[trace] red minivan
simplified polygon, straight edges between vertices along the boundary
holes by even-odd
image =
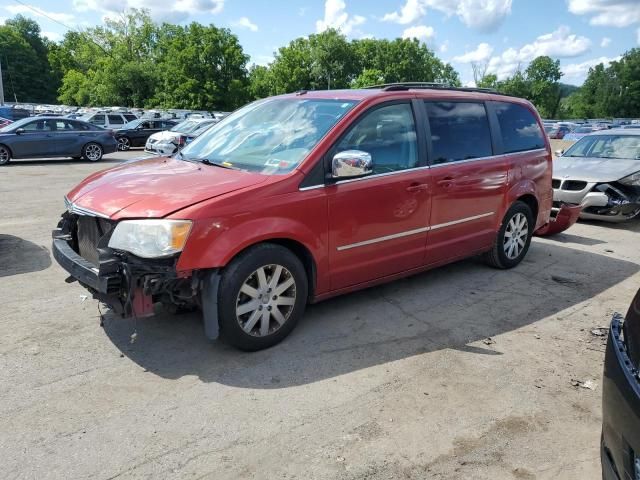
[[[218,123],[174,156],[154,158],[123,165],[91,175],[65,196],[67,210],[53,233],[53,254],[59,264],[101,301],[120,315],[141,317],[152,314],[155,303],[202,310],[207,337],[220,337],[242,350],[256,350],[272,346],[288,335],[304,312],[306,304],[412,274],[481,253],[490,265],[501,269],[517,266],[527,253],[533,232],[549,223],[552,206],[552,154],[539,117],[530,102],[486,91],[417,84],[395,84],[360,90],[306,91],[260,100],[243,107]]]

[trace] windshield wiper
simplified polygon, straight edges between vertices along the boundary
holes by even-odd
[[[223,164],[224,163],[218,163],[207,158],[203,158],[197,160],[201,162],[201,163],[212,166],[216,166],[222,168],[235,170],[239,170],[238,168]]]

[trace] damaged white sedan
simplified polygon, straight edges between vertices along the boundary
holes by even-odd
[[[559,156],[554,162],[553,174],[554,208],[559,209],[564,204],[579,205],[583,208],[579,218],[619,222],[633,218],[640,214],[640,131],[619,129],[595,132],[584,137],[574,144],[565,152],[556,152]]]

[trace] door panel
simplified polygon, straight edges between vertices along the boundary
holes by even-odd
[[[337,143],[330,155],[347,150],[356,150],[367,153],[372,157],[373,173],[371,177],[342,181],[327,187],[329,219],[329,259],[331,275],[331,289],[336,290],[420,266],[424,256],[430,204],[430,168],[420,166],[421,153],[418,144],[414,113],[410,102],[406,101],[374,107],[357,120],[354,125]]]
[[[466,255],[484,247],[489,248],[495,239],[496,226],[502,213],[507,177],[507,166],[503,157],[496,157],[481,160],[432,166],[433,186],[432,206],[429,237],[427,242],[426,263],[436,263]]]
[[[46,155],[54,133],[48,130],[47,131],[46,120],[37,120],[23,125],[24,133],[15,136],[12,140],[10,147],[15,157],[36,157]]]
[[[428,167],[396,174],[336,185],[328,187],[331,288],[338,289],[420,266],[424,255],[430,204],[429,192],[430,174]]]
[[[507,162],[502,156],[494,156],[495,147],[486,107],[483,102],[461,101],[429,101],[424,103],[428,121],[430,153],[433,187],[430,223],[431,229],[428,237],[425,260],[427,264],[438,263],[474,253],[480,249],[489,248],[493,243],[499,217],[502,213],[507,181]]]

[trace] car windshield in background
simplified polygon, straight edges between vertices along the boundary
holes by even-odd
[[[13,131],[18,128],[19,128],[35,119],[32,117],[28,117],[23,119],[10,123],[10,124],[0,129],[0,133],[3,133]]]
[[[142,121],[142,120],[137,119],[127,123],[122,126],[122,129],[134,129],[138,127]]]
[[[590,133],[594,130],[590,127],[582,127],[574,130],[573,133]]]
[[[189,160],[207,161],[220,166],[247,170],[269,174],[280,174],[288,172],[296,167],[318,143],[327,132],[355,105],[355,101],[324,99],[276,98],[255,102],[239,110],[212,127],[183,149],[178,158]]]
[[[169,130],[173,132],[186,133],[190,133],[197,128],[200,124],[200,122],[196,122],[191,120],[187,120],[177,124]]]
[[[563,156],[572,157],[586,157],[601,158],[624,159],[640,159],[640,135],[590,135],[582,138],[566,151]]]
[[[217,122],[211,121],[209,122],[200,122],[195,129],[194,128],[191,132],[187,132],[195,135],[199,135],[200,134]]]

